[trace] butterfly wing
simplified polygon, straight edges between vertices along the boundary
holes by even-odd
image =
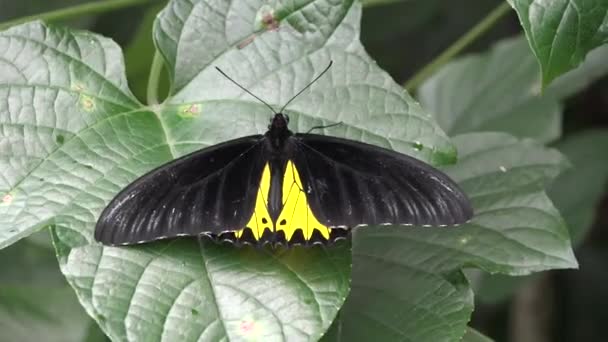
[[[442,172],[412,157],[379,147],[350,140],[312,134],[296,134],[293,139],[296,150],[294,157],[295,166],[301,171],[301,179],[308,198],[311,209],[316,216],[329,227],[344,226],[350,228],[360,225],[402,224],[407,225],[431,225],[435,226],[460,224],[469,220],[474,215],[469,201],[458,185]]]
[[[233,140],[197,151],[168,163],[146,174],[129,185],[114,198],[102,213],[96,225],[95,236],[96,240],[106,245],[122,245],[146,242],[164,238],[179,236],[195,236],[206,233],[215,234],[243,228],[253,212],[260,180],[265,162],[263,155],[263,135],[254,135]]]

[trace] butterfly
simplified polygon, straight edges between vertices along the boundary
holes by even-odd
[[[283,112],[288,104],[318,79],[331,67],[331,62],[325,70],[283,106],[279,112],[218,69],[228,79],[270,108],[274,113],[265,135],[250,135],[201,149],[165,164],[134,181],[119,193],[103,211],[96,225],[95,239],[106,245],[129,245],[182,236],[208,236],[216,240],[238,244],[271,245],[328,244],[346,237],[351,229],[362,226],[397,225],[449,226],[464,223],[472,217],[473,211],[467,196],[446,174],[415,158],[384,148],[356,141],[310,133],[294,133],[288,129],[289,117]]]

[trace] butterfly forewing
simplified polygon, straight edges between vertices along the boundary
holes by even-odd
[[[455,183],[440,171],[414,158],[383,148],[349,140],[312,134],[297,134],[292,138],[297,146],[294,156],[295,165],[300,171],[302,183],[308,195],[308,200],[313,213],[329,227],[345,227],[352,228],[359,225],[378,225],[383,224],[406,225],[429,225],[438,226],[464,223],[472,217],[472,209],[466,196]]]
[[[110,245],[132,244],[185,235],[196,236],[205,233],[218,235],[226,231],[234,231],[244,227],[253,212],[262,172],[265,162],[263,155],[263,136],[257,135],[240,138],[207,148],[182,157],[148,173],[132,183],[115,197],[102,213],[96,227],[95,238],[102,243]]]

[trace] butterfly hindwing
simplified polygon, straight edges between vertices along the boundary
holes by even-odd
[[[195,236],[206,233],[214,235],[218,235],[224,232],[243,228],[251,218],[254,208],[265,161],[263,154],[263,136],[257,135],[237,139],[203,149],[177,159],[150,172],[129,185],[114,198],[102,213],[96,227],[95,238],[102,243],[110,245],[131,244],[178,236]]]
[[[291,160],[288,160],[286,164],[282,186],[282,209],[276,223],[276,228],[277,232],[283,232],[285,240],[291,243],[298,243],[305,244],[317,241],[321,242],[330,240],[330,229],[319,221],[315,215],[311,211],[308,201],[308,197],[303,187],[299,172]]]
[[[414,158],[383,148],[350,140],[312,134],[297,134],[293,137],[296,148],[294,155],[295,166],[299,169],[303,187],[308,196],[308,203],[319,220],[330,227],[343,227],[352,228],[358,225],[400,224],[405,225],[429,225],[438,226],[464,223],[472,217],[472,209],[466,196],[455,183],[442,172]]]

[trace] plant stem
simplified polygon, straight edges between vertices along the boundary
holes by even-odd
[[[26,22],[36,20],[55,21],[62,20],[78,16],[96,14],[115,10],[132,6],[142,5],[156,1],[157,0],[106,0],[77,5],[61,9],[19,18],[0,23],[0,30],[6,29],[12,26],[18,25]]]
[[[505,0],[501,4],[494,9],[482,20],[473,27],[443,52],[418,72],[403,85],[410,94],[413,91],[422,84],[425,80],[431,76],[439,69],[457,55],[478,38],[492,27],[500,19],[506,14],[510,12],[511,7]]]
[[[150,71],[147,88],[147,95],[146,93],[147,100],[147,104],[150,106],[159,104],[158,97],[158,93],[160,81],[161,74],[163,67],[163,60],[161,54],[157,51],[155,51]]]

